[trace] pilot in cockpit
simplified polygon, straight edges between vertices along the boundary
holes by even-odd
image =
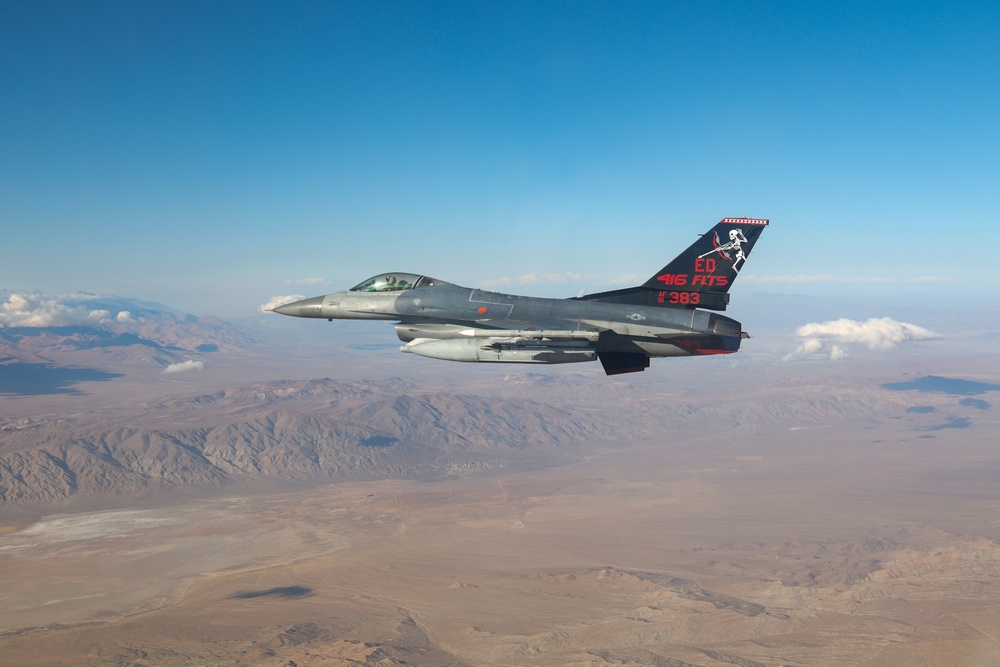
[[[380,274],[369,279],[355,286],[351,291],[374,292],[390,292],[408,290],[415,288],[418,284],[425,285],[432,285],[439,281],[435,281],[432,279],[422,278],[418,275],[409,273],[401,274]]]

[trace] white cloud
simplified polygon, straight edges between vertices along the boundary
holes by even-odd
[[[487,280],[481,283],[485,287],[519,285],[560,284],[568,282],[578,282],[592,279],[592,277],[572,272],[557,274],[550,273],[544,274],[530,273],[517,276],[508,276]]]
[[[748,273],[744,278],[746,282],[751,282],[761,284],[793,284],[816,283],[881,283],[894,282],[893,279],[875,276],[838,277],[827,274],[805,274],[783,275],[767,275],[761,276]]]
[[[0,303],[0,327],[47,327],[93,325],[105,323],[112,321],[111,312],[105,309],[91,309],[66,304],[62,302],[66,297],[28,293],[11,293],[5,302]],[[73,295],[72,301],[81,301],[81,295]]]
[[[831,345],[831,349],[829,357],[831,361],[835,361],[843,359],[848,357],[847,351],[842,347],[838,345]]]
[[[899,343],[938,339],[938,335],[920,326],[885,318],[871,318],[863,322],[844,318],[827,322],[806,324],[796,329],[796,334],[801,340],[797,349],[785,357],[786,360],[796,356],[824,353],[832,360],[846,359],[850,345],[862,345],[871,350],[885,351],[895,348]]]
[[[528,273],[515,276],[505,276],[486,280],[481,282],[481,287],[490,287],[528,285],[542,285],[574,283],[585,283],[596,286],[605,286],[614,287],[639,285],[645,282],[649,277],[648,275],[626,274],[610,278],[595,275],[572,272],[564,273]]]
[[[874,350],[889,350],[904,341],[936,339],[937,335],[919,326],[894,320],[888,317],[882,318],[871,318],[864,322],[844,318],[823,323],[811,323],[800,327],[796,332],[799,337],[824,337],[836,342],[863,344]]]
[[[169,365],[163,370],[163,374],[171,374],[195,370],[202,370],[205,364],[201,361],[187,360]]]
[[[622,285],[631,286],[639,285],[645,282],[650,276],[641,276],[634,274],[625,274],[605,281],[601,284],[616,286]]]
[[[929,283],[948,282],[952,282],[956,279],[946,276],[929,275],[927,276],[923,276],[911,279],[909,282],[920,283]]]
[[[129,311],[122,311],[118,313],[115,319],[119,322],[130,322],[134,320]]]
[[[304,295],[287,295],[285,296],[275,296],[271,298],[269,302],[260,306],[257,311],[263,312],[272,311],[279,306],[294,302],[306,298]]]
[[[889,278],[880,276],[853,276],[847,277],[824,274],[761,275],[748,274],[743,278],[747,282],[762,284],[795,284],[818,283],[852,284],[865,283],[920,283],[953,282],[954,278],[943,276],[926,276],[904,279]]]
[[[294,280],[287,281],[287,284],[298,285],[314,285],[323,284],[329,281],[325,278],[314,277],[310,278],[306,278]]]
[[[819,351],[823,345],[820,340],[813,338],[808,338],[803,340],[796,353],[803,354],[812,354]]]

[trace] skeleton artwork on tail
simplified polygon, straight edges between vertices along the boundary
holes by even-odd
[[[740,264],[746,260],[746,255],[742,248],[742,244],[748,242],[743,232],[740,228],[735,228],[729,231],[730,242],[724,244],[720,244],[718,233],[714,233],[714,249],[699,256],[699,258],[703,258],[711,254],[716,253],[733,263],[733,270],[738,273]],[[730,254],[731,251],[735,251],[735,254]]]

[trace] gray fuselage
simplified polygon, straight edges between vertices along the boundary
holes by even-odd
[[[742,332],[739,322],[718,314],[692,308],[655,307],[572,299],[559,299],[519,296],[444,284],[399,291],[385,292],[341,291],[301,302],[300,316],[335,319],[397,320],[397,333],[401,340],[461,338],[466,330],[497,330],[498,336],[510,331],[557,330],[567,332],[596,332],[601,334],[596,344],[596,350],[621,351],[639,350],[652,357],[683,356],[700,353],[692,350],[690,342],[700,336],[735,338],[733,352],[737,347]]]

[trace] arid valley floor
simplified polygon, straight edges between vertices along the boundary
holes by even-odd
[[[969,359],[944,342],[925,349],[878,355],[864,351],[838,364],[782,359],[780,350],[748,350],[730,359],[660,361],[641,376],[605,379],[599,368],[523,371],[401,359],[390,346],[331,357],[338,381],[316,385],[321,373],[307,363],[257,364],[252,372],[236,358],[168,384],[140,374],[82,386],[80,395],[0,398],[0,423],[46,440],[53,420],[100,447],[118,471],[186,466],[195,481],[145,489],[124,485],[115,496],[87,495],[84,477],[62,497],[0,505],[0,654],[4,665],[667,665],[917,665],[1000,665],[1000,424],[997,417],[998,350]],[[378,445],[321,464],[338,475],[324,479],[289,451],[267,464],[264,448],[240,466],[254,473],[237,481],[213,478],[156,441],[154,433],[187,451],[190,432],[225,441],[198,421],[204,418],[242,434],[286,424]],[[462,435],[432,454],[436,428]],[[325,410],[354,430],[306,420]],[[478,441],[474,432],[503,423],[509,429]],[[268,465],[294,465],[299,477],[274,475]],[[25,461],[34,449],[14,438],[9,443]],[[572,429],[575,423],[596,434],[589,442]],[[63,446],[66,465],[73,466],[74,449]],[[218,461],[206,448],[197,460]],[[933,377],[954,379],[934,388]]]

